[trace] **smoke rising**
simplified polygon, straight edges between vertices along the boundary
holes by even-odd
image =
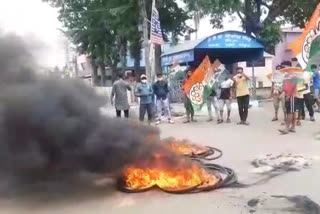
[[[116,173],[137,157],[145,157],[158,145],[151,143],[160,141],[158,131],[152,128],[101,116],[100,109],[108,98],[97,96],[93,90],[81,82],[74,80],[62,80],[36,75],[36,64],[25,43],[21,38],[13,35],[0,35],[0,174],[11,174],[19,176],[43,177],[59,173],[69,173],[81,170],[100,173]]]

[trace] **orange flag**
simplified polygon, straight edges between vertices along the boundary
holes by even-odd
[[[192,76],[185,82],[184,86],[184,90],[186,94],[189,94],[190,91],[193,86],[194,85],[198,83],[202,83],[206,75],[210,70],[211,66],[211,64],[210,60],[208,56],[206,56],[202,63],[199,66],[194,72]]]
[[[310,59],[312,54],[311,51],[312,43],[319,35],[320,37],[320,3],[319,3],[314,13],[309,21],[306,25],[304,30],[301,36],[293,43],[290,46],[294,54],[297,58],[300,64],[303,69],[307,68]]]
[[[202,63],[200,65],[195,71],[190,78],[185,81],[184,86],[184,90],[187,95],[190,99],[193,106],[196,111],[201,110],[202,107],[204,103],[206,103],[207,99],[212,91],[212,89],[214,85],[214,74],[217,69],[222,65],[220,61],[216,60],[212,65],[208,56],[206,56]]]

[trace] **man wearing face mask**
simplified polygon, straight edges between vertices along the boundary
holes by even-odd
[[[157,74],[157,81],[154,83],[153,88],[154,93],[156,97],[156,102],[157,118],[156,125],[159,125],[161,122],[161,118],[163,110],[164,112],[165,116],[168,120],[169,123],[172,124],[174,123],[171,118],[168,95],[169,93],[168,83],[163,79],[163,75],[161,74]]]
[[[250,100],[248,83],[250,79],[244,72],[242,67],[239,67],[236,69],[237,75],[234,76],[233,80],[235,83],[237,100],[239,109],[240,121],[238,124],[239,125],[249,125],[249,123],[247,121],[249,105]]]
[[[149,83],[148,85],[147,76],[143,74],[140,78],[141,81],[136,88],[135,92],[135,96],[140,97],[139,119],[143,123],[146,112],[147,112],[148,118],[148,122],[150,126],[152,119],[153,99],[153,90],[151,85]]]

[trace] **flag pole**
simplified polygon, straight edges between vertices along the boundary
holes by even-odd
[[[146,8],[146,4],[145,0],[140,0],[141,15],[143,19],[143,44],[144,48],[145,66],[145,71],[148,78],[148,80],[151,76],[151,71],[149,59],[149,53],[150,49],[149,44],[149,37],[148,22],[148,18]]]
[[[151,64],[151,82],[153,83],[155,80],[155,66],[156,64],[155,62],[156,58],[155,60],[156,55],[155,50],[155,45],[157,44],[151,43],[150,48],[151,55],[152,59]],[[155,7],[156,9],[156,0],[153,0],[152,3],[152,11]]]

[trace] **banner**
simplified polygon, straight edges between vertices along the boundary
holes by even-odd
[[[320,39],[319,40],[320,32],[320,3],[319,3],[316,9],[311,18],[305,27],[305,28],[301,36],[293,43],[290,46],[294,54],[297,58],[302,68],[305,69],[311,64],[314,58],[316,58],[320,57],[320,53],[319,49]]]
[[[190,99],[195,111],[199,111],[206,102],[212,91],[213,87],[217,87],[218,89],[218,82],[215,73],[221,66],[222,65],[220,61],[216,60],[212,65],[208,56],[206,56],[202,63],[200,65],[195,71],[191,77],[185,82],[184,86],[184,90]],[[224,73],[220,71],[221,72],[216,74],[221,75]]]

